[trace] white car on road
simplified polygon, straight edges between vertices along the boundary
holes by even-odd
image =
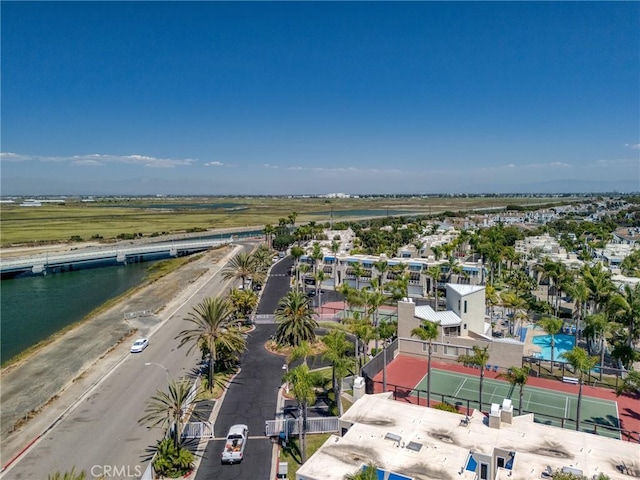
[[[132,346],[130,352],[133,353],[139,353],[143,351],[149,344],[149,340],[146,338],[140,338],[135,341]]]

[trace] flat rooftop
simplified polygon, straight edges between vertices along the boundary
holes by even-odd
[[[588,479],[603,472],[612,479],[630,479],[640,476],[640,445],[590,434],[533,423],[533,415],[514,416],[511,424],[501,423],[500,428],[489,428],[487,416],[475,410],[466,425],[462,415],[393,400],[390,393],[366,395],[355,403],[341,418],[344,427],[351,426],[343,437],[333,436],[297,471],[297,480],[343,480],[345,475],[354,473],[364,464],[373,461],[379,468],[417,480],[476,479],[476,473],[466,469],[471,452],[477,462],[487,461],[493,470],[487,478],[494,480],[528,480],[539,478],[548,467],[555,470],[581,471]],[[511,469],[497,467],[498,456],[511,459]]]

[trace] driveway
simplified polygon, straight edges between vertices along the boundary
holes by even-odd
[[[257,314],[273,314],[276,309],[281,298],[285,296],[290,289],[290,285],[291,277],[288,272],[291,268],[293,264],[293,260],[291,256],[287,256],[272,266],[257,309]]]

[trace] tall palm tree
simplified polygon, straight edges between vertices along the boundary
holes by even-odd
[[[480,370],[479,397],[479,405],[480,411],[482,411],[483,401],[482,403],[483,391],[483,382],[485,374],[485,369],[490,357],[490,353],[488,350],[489,346],[482,347],[475,345],[472,347],[473,353],[469,355],[461,355],[457,358],[457,362],[461,363],[478,365]]]
[[[168,386],[168,392],[158,391],[152,396],[145,409],[145,415],[137,423],[144,424],[154,427],[160,426],[166,429],[172,429],[175,449],[179,451],[183,429],[187,412],[189,412],[199,399],[198,395],[192,398],[190,394],[191,384],[188,380],[170,382]],[[195,418],[199,418],[198,412],[194,409],[191,415]]]
[[[269,223],[267,223],[264,228],[263,232],[265,235],[265,242],[270,249],[272,245],[271,239],[272,240],[273,235],[276,231],[274,227]]]
[[[222,272],[223,278],[236,280],[241,278],[243,289],[246,284],[246,280],[254,274],[256,270],[256,265],[254,257],[249,252],[240,252],[223,268]]]
[[[202,342],[206,343],[211,356],[211,360],[208,370],[208,382],[209,390],[212,391],[215,365],[218,349],[222,348],[230,352],[241,353],[246,347],[246,341],[235,323],[233,316],[233,307],[227,298],[215,297],[217,298],[208,297],[194,307],[185,320],[191,323],[193,327],[181,331],[175,338],[180,339],[179,348],[190,343],[187,355],[195,348],[199,348]]]
[[[299,430],[299,439],[302,463],[306,462],[306,440],[307,418],[308,406],[316,403],[316,388],[323,380],[321,376],[318,372],[310,371],[308,365],[303,363],[297,367],[288,371],[284,376],[284,381],[291,385],[291,391],[298,404],[298,408],[300,413],[299,418],[303,418]]]
[[[549,334],[551,339],[551,364],[553,369],[554,358],[555,348],[555,337],[561,330],[563,325],[563,321],[561,319],[553,317],[544,317],[538,321],[537,325]]]
[[[316,288],[315,287],[317,301],[317,305],[319,308],[322,304],[321,300],[322,290],[322,284],[327,277],[323,270],[318,269],[314,275],[315,284]]]
[[[435,300],[435,306],[434,310],[438,312],[438,282],[442,274],[440,265],[433,265],[428,268],[427,271],[428,276],[432,278],[432,287],[433,293]]]
[[[614,318],[626,327],[627,344],[632,347],[640,338],[640,282],[633,287],[626,284],[621,293],[617,293],[612,296],[610,300],[609,308]]]
[[[377,465],[373,462],[369,462],[368,464],[356,472],[352,474],[348,474],[344,476],[344,480],[378,480],[378,469]]]
[[[349,362],[347,355],[352,349],[352,344],[347,340],[344,332],[334,329],[321,339],[327,348],[322,358],[332,363],[332,379],[334,395],[339,417],[343,415],[343,408],[341,400],[341,384],[344,377],[348,374]]]
[[[378,274],[378,285],[380,290],[384,290],[384,285],[386,278],[386,274],[389,270],[389,263],[385,260],[380,260],[374,263],[374,267]]]
[[[288,222],[291,226],[291,229],[292,231],[295,226],[296,219],[298,215],[297,212],[293,211],[292,213],[288,215],[287,220],[288,218]]]
[[[497,377],[505,378],[511,385],[513,387],[519,386],[519,415],[523,414],[522,413],[523,399],[523,388],[526,384],[528,380],[529,372],[528,367],[521,367],[513,366],[505,373],[500,373]]]
[[[614,325],[608,321],[607,317],[602,313],[586,316],[585,335],[595,342],[595,338],[599,338],[599,347],[601,356],[600,363],[600,380],[602,380],[605,354],[607,347],[607,337]],[[590,344],[591,343],[587,343],[588,353],[591,353]]]
[[[572,350],[564,352],[561,355],[573,368],[578,375],[579,383],[579,389],[576,416],[576,430],[579,431],[580,427],[580,421],[582,402],[582,393],[585,376],[589,375],[591,370],[594,368],[598,361],[597,357],[592,357],[588,355],[587,351],[580,347],[574,347]]]
[[[432,347],[432,342],[438,337],[438,325],[432,321],[423,320],[420,326],[411,330],[411,336],[419,338],[422,341],[427,343],[428,349],[427,383],[427,406],[430,406],[431,380],[431,369]]]
[[[299,261],[302,256],[305,253],[302,247],[296,245],[296,246],[291,247],[290,253],[294,261],[293,267],[295,272],[295,286],[296,291],[298,290],[299,278]]]
[[[604,309],[615,289],[614,285],[611,281],[609,271],[604,269],[600,263],[592,265],[585,264],[581,273],[582,278],[590,292],[589,298],[593,303],[593,307],[592,312],[597,313]]]
[[[303,341],[314,342],[316,337],[315,330],[318,326],[318,324],[314,317],[314,312],[309,303],[309,298],[305,293],[292,291],[287,293],[280,301],[275,312],[275,317],[278,324],[276,335],[279,344],[295,346],[300,345]]]

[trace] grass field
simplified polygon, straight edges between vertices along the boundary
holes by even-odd
[[[41,242],[69,241],[72,237],[86,241],[94,237],[113,239],[123,234],[141,234],[146,237],[156,233],[174,233],[192,230],[255,226],[261,228],[268,223],[277,225],[280,218],[286,218],[293,212],[297,212],[296,223],[313,221],[320,223],[329,222],[332,210],[335,221],[373,216],[372,211],[393,213],[401,210],[405,216],[413,212],[417,215],[434,215],[447,211],[464,211],[483,208],[499,208],[508,205],[548,205],[560,203],[558,198],[498,197],[460,197],[331,199],[313,198],[204,197],[192,198],[150,198],[108,199],[87,203],[74,199],[67,199],[65,204],[44,204],[40,207],[19,207],[19,201],[13,204],[3,204],[0,210],[0,233],[3,246]],[[570,202],[571,198],[563,198],[562,202]]]

